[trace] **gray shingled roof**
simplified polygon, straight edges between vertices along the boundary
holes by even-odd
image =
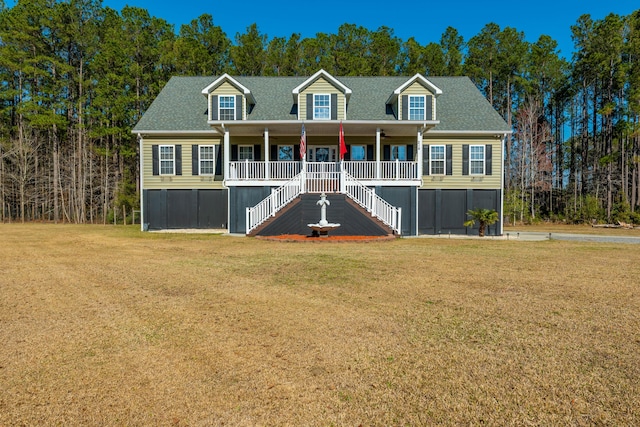
[[[134,132],[155,131],[202,131],[211,129],[207,123],[207,99],[200,92],[218,77],[172,77],[165,86],[133,130]],[[434,129],[446,131],[493,131],[502,132],[511,130],[505,122],[467,77],[426,77],[444,92],[437,98],[437,118],[441,123]],[[305,81],[308,77],[233,77],[240,83],[249,89],[256,99],[256,103],[247,120],[295,120],[296,116],[293,110],[292,90]],[[348,107],[348,120],[394,120],[395,118],[387,112],[385,103],[394,90],[406,82],[410,77],[336,77],[353,91]]]

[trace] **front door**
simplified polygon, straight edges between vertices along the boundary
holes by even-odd
[[[308,148],[308,160],[311,162],[336,162],[336,158],[337,146],[313,146]]]

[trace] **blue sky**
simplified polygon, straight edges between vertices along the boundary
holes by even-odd
[[[383,25],[392,28],[396,36],[404,40],[412,36],[420,43],[438,42],[443,31],[449,26],[456,28],[466,41],[478,33],[488,22],[495,22],[502,28],[510,26],[524,32],[527,40],[534,43],[541,34],[547,34],[558,41],[561,54],[569,59],[573,49],[570,28],[581,14],[590,14],[595,19],[601,19],[610,13],[627,15],[640,8],[639,0],[563,0],[511,1],[498,0],[490,1],[408,2],[373,0],[364,1],[334,0],[325,0],[321,2],[267,1],[176,0],[103,0],[103,5],[120,11],[126,4],[147,9],[151,15],[162,18],[175,25],[176,33],[180,26],[205,13],[212,14],[215,24],[221,26],[225,33],[233,40],[236,33],[245,31],[246,27],[255,22],[262,33],[270,37],[287,37],[294,33],[299,33],[304,37],[313,37],[318,32],[335,33],[342,23],[351,23],[374,30]],[[11,6],[15,1],[8,0],[6,6]]]

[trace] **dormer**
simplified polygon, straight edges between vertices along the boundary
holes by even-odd
[[[352,91],[337,79],[322,69],[298,86],[292,90],[293,102],[298,105],[298,120],[312,120],[316,121],[331,120],[346,120],[346,115],[347,107]]]
[[[204,89],[202,90],[202,94],[208,98],[208,121],[228,121],[245,120],[249,109],[251,105],[255,105],[255,99],[250,90],[241,84],[228,74],[224,74]]]
[[[408,121],[436,121],[436,99],[443,91],[420,74],[416,74],[393,92],[387,101],[387,105],[391,106],[399,120]]]

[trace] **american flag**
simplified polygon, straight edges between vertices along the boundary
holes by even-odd
[[[306,156],[306,133],[304,124],[302,124],[302,129],[301,133],[300,146],[299,148],[300,152],[300,157],[303,161],[304,160]]]

